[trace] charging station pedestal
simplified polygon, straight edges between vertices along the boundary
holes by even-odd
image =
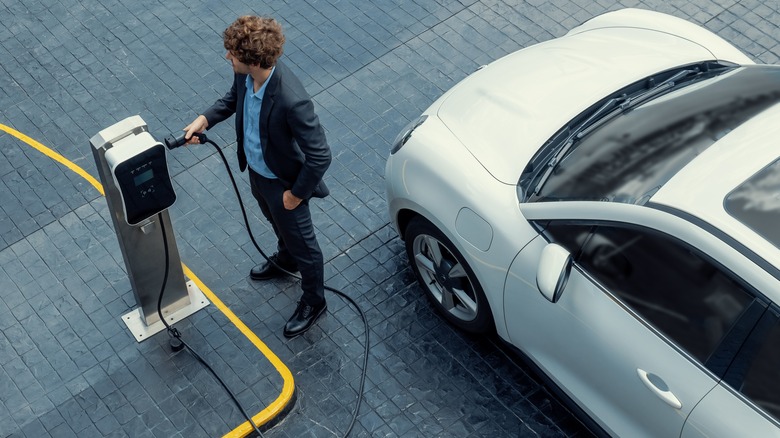
[[[162,315],[169,324],[179,321],[208,305],[209,301],[194,283],[185,279],[169,215],[167,209],[175,199],[167,168],[166,149],[148,133],[147,125],[140,116],[131,116],[101,131],[90,139],[93,153],[129,278],[138,307],[123,316],[123,320],[139,343],[166,328],[157,312],[158,300],[165,277],[165,250],[162,226],[166,231],[169,269],[161,306]]]

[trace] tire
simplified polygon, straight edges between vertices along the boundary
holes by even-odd
[[[406,251],[419,284],[439,313],[452,324],[465,331],[473,333],[487,333],[494,329],[492,315],[485,295],[473,272],[462,256],[447,237],[431,223],[420,216],[410,220],[404,235]]]

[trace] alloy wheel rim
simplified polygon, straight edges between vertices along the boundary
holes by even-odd
[[[461,321],[468,322],[476,319],[478,308],[474,287],[464,267],[453,254],[446,245],[434,237],[426,234],[421,234],[415,238],[412,246],[414,261],[423,280],[428,290],[438,303],[450,314]]]

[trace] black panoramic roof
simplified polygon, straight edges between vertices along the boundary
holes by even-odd
[[[780,158],[758,172],[748,179],[726,196],[724,203],[725,210],[733,217],[744,224],[780,249]]]

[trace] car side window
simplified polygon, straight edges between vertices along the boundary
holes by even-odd
[[[574,258],[578,254],[580,249],[585,242],[593,227],[592,225],[574,223],[570,223],[563,221],[553,221],[545,225],[543,233],[549,242],[558,244],[565,248]]]
[[[740,392],[777,419],[780,420],[780,348],[780,323],[777,319],[768,333],[757,353],[753,358],[740,388]]]
[[[677,239],[648,229],[607,225],[599,225],[584,245],[577,262],[628,307],[694,357],[705,363],[748,305],[752,302],[753,297],[717,265]]]

